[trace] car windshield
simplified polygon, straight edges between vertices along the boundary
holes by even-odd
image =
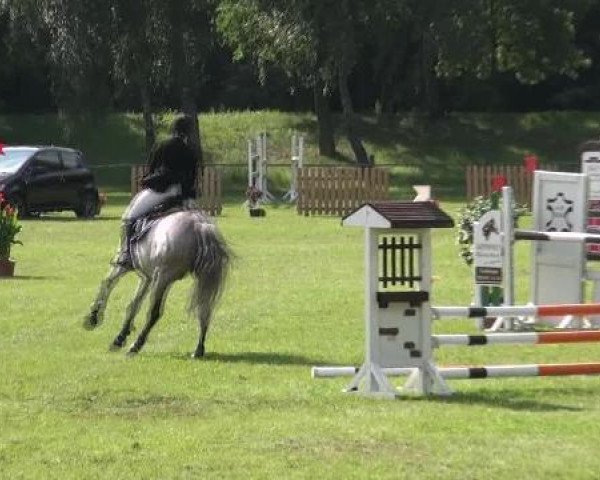
[[[14,173],[35,153],[36,149],[13,149],[5,147],[0,155],[0,173]]]

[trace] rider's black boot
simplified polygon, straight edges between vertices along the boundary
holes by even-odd
[[[133,267],[130,250],[131,241],[134,231],[134,226],[135,222],[131,221],[124,221],[122,225],[121,240],[121,249],[117,258],[114,264],[121,266],[125,268],[131,268]]]

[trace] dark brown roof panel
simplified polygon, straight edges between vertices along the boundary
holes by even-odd
[[[403,202],[399,201],[383,201],[379,202],[370,202],[366,204],[369,205],[388,220],[393,228],[453,228],[454,222],[452,218],[437,206],[437,204],[431,201],[417,202],[407,201]]]

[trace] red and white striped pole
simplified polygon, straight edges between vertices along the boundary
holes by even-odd
[[[554,344],[573,343],[600,342],[600,330],[589,330],[585,331],[543,332],[504,333],[479,335],[459,334],[433,335],[432,338],[433,345],[437,347],[442,346],[479,346],[499,344]]]
[[[442,367],[438,369],[443,379],[476,379],[506,377],[530,377],[553,376],[594,375],[600,375],[600,363],[575,363],[573,364],[535,364],[513,365],[500,365],[476,367]],[[312,367],[312,378],[328,378],[344,376],[352,376],[358,372],[358,367]],[[383,368],[383,373],[388,376],[406,376],[413,372],[413,368]]]
[[[488,317],[511,317],[524,316],[528,317],[533,316],[541,317],[573,315],[577,316],[600,315],[600,303],[592,303],[590,304],[572,304],[540,305],[509,306],[489,307],[431,307],[432,313],[435,318],[450,317],[465,317],[469,318]]]

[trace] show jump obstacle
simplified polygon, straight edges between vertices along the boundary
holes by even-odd
[[[291,203],[296,201],[298,197],[298,173],[299,169],[303,168],[304,150],[304,136],[295,132],[292,136],[291,145],[291,174],[289,190],[283,195],[283,200]]]
[[[268,137],[266,132],[261,132],[254,138],[247,140],[248,182],[248,188],[252,187],[257,189],[263,193],[261,200],[264,204],[275,200],[274,195],[269,191],[268,180],[268,168],[269,164],[268,155]],[[304,154],[304,135],[294,132],[292,136],[291,145],[291,167],[290,186],[287,192],[283,196],[283,201],[296,202],[298,195],[298,173],[299,169],[303,168]]]
[[[534,175],[533,231],[514,230],[513,192],[511,187],[503,187],[501,210],[487,212],[474,225],[474,270],[476,286],[502,286],[504,295],[504,305],[512,305],[514,301],[514,284],[513,249],[515,241],[531,241],[531,288],[530,301],[534,304],[563,304],[582,303],[584,299],[584,280],[594,281],[592,297],[594,302],[600,302],[599,272],[586,268],[586,245],[600,244],[599,233],[586,233],[587,217],[588,175],[580,174],[536,171]],[[547,316],[546,321],[562,327],[572,327],[575,323],[579,326],[595,323],[596,318],[590,317],[585,319],[580,315],[569,314],[562,316]],[[498,317],[491,331],[501,328],[512,329],[514,322],[514,317]]]
[[[249,139],[247,143],[248,171],[248,188],[253,187],[258,189],[262,194],[261,202],[269,202],[274,200],[274,196],[268,189],[267,173],[268,169],[267,146],[267,136],[266,132],[262,132],[253,139]]]
[[[431,335],[432,320],[443,317],[502,315],[506,316],[527,315],[547,316],[562,315],[600,314],[600,304],[553,305],[493,307],[430,307],[431,275],[431,230],[435,228],[451,228],[454,221],[433,202],[376,202],[365,204],[344,218],[343,225],[363,227],[365,232],[365,358],[361,367],[313,367],[313,377],[355,375],[346,390],[374,397],[394,398],[402,393],[389,382],[388,375],[409,375],[401,392],[447,395],[452,392],[445,380],[451,378],[485,378],[490,377],[600,374],[600,363],[537,365],[505,365],[478,367],[460,367],[438,368],[433,361],[433,348],[455,345],[480,346],[491,344],[523,343],[536,344],[585,342],[600,341],[600,331],[469,335]]]

